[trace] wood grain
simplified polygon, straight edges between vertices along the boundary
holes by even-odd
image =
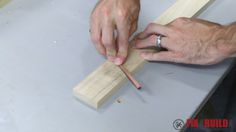
[[[103,64],[86,78],[75,87],[73,92],[74,92],[75,97],[92,107],[97,109],[98,108],[112,95],[118,90],[127,78],[126,77],[120,69],[119,67],[110,62],[107,61]],[[172,6],[164,13],[157,19],[153,22],[160,24],[165,25],[177,18],[180,17],[192,17],[210,1],[211,0],[177,0],[175,4]],[[130,72],[135,73],[146,61],[139,57],[137,50],[131,49],[130,50],[128,59],[124,65]]]

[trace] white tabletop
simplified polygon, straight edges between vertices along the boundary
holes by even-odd
[[[178,118],[184,120],[192,116],[200,106],[212,92],[216,85],[230,67],[232,60],[226,61],[218,65],[205,67],[201,66],[193,66],[164,63],[151,63],[146,65],[137,75],[137,79],[143,84],[143,91],[137,91],[129,82],[101,108],[97,111],[88,107],[75,99],[72,94],[72,88],[105,61],[96,51],[91,42],[88,30],[89,28],[89,14],[97,0],[12,0],[12,2],[0,10],[0,101],[0,132],[99,132],[155,132],[159,130],[167,132],[176,132],[172,125],[173,121]],[[236,1],[232,0],[217,0],[199,17],[225,24],[234,21],[236,17],[234,12]],[[142,0],[142,9],[139,24],[139,31],[145,28],[146,25],[157,17],[176,1],[174,0],[150,0],[146,1]]]

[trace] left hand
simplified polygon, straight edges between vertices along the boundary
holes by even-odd
[[[96,49],[103,55],[106,56],[109,61],[114,62],[114,64],[119,65],[123,64],[126,60],[128,53],[129,39],[132,34],[136,31],[138,23],[138,19],[140,8],[140,0],[99,0],[93,11],[91,15],[90,25],[91,31],[91,36],[92,40],[95,45]]]
[[[151,61],[163,61],[179,63],[191,64],[208,65],[215,64],[223,60],[228,57],[228,49],[224,41],[224,31],[222,31],[224,27],[218,24],[202,20],[196,19],[182,18],[178,18],[166,26],[155,24],[151,24],[146,28],[144,32],[140,33],[136,40],[136,48],[144,48],[156,46],[157,35],[163,35],[161,42],[161,46],[168,51],[154,52],[141,52],[141,56],[145,59]]]

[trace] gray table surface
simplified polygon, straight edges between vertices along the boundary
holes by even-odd
[[[155,132],[159,131],[168,132],[176,131],[171,124],[174,120],[179,118],[184,120],[192,116],[212,91],[216,85],[229,68],[232,60],[226,61],[218,65],[205,67],[182,65],[163,63],[152,63],[148,64],[137,74],[137,78],[144,86],[142,91],[135,90],[130,83],[126,83],[124,87],[105,104],[102,108],[97,111],[86,106],[75,99],[72,94],[72,88],[105,61],[95,50],[90,40],[88,29],[89,29],[89,14],[97,0],[12,0],[12,2],[0,10],[0,121],[0,132]],[[236,1],[232,0],[216,0],[209,8],[200,15],[201,18],[226,24],[234,21],[236,17],[235,8]],[[142,0],[142,10],[140,16],[139,27],[139,31],[143,30],[147,24],[153,20],[175,2],[175,0],[150,0],[146,1]],[[118,98],[122,103],[116,103]]]

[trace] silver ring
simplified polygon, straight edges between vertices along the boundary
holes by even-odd
[[[162,38],[163,36],[162,35],[158,35],[157,37],[157,41],[156,42],[157,48],[162,48],[161,43]]]

